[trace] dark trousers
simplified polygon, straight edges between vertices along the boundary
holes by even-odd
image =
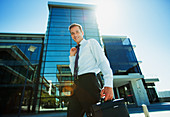
[[[95,104],[96,103],[100,100],[100,96],[101,86],[98,80],[99,75],[95,75],[95,73],[89,73],[82,75],[78,76],[78,80],[75,81],[75,88],[72,96],[70,96],[70,98],[68,108],[67,117],[83,117],[86,112],[87,117],[90,117],[91,112],[90,109],[91,105]]]

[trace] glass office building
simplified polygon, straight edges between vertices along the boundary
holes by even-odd
[[[70,83],[74,80],[71,74],[69,67],[68,68],[69,62],[69,52],[72,47],[76,46],[76,44],[72,39],[69,31],[68,28],[72,23],[77,23],[82,25],[84,32],[84,38],[87,39],[93,38],[95,39],[102,45],[99,32],[95,14],[95,7],[92,5],[78,4],[68,3],[48,2],[49,11],[48,24],[46,33],[45,37],[44,46],[43,60],[41,72],[41,76],[48,80],[51,80],[53,84],[57,86],[57,89],[58,93],[56,93],[56,98],[58,99],[59,103],[67,97],[65,94],[68,94],[72,92],[61,92],[65,89],[63,89],[63,84],[64,86],[65,87],[70,86],[69,81]],[[65,81],[67,81],[67,84],[65,84],[64,80]]]
[[[138,74],[142,75],[139,65],[139,62],[138,62],[134,52],[133,47],[130,41],[130,39],[125,36],[102,36],[104,44],[105,50],[106,55],[109,61],[110,61],[110,65],[114,75],[119,75],[121,78],[121,75],[127,75],[130,73],[140,73]],[[134,95],[133,90],[130,85],[130,78],[128,83],[124,82],[124,84],[123,85],[119,85],[117,88],[118,91],[116,91],[116,88],[114,88],[115,98],[124,98],[126,103],[129,105],[130,104],[135,104],[135,99]]]
[[[44,34],[32,34],[12,33],[0,33],[0,78],[0,109],[0,114],[3,113],[16,113],[18,112],[19,106],[21,99],[22,91],[24,86],[25,78],[27,78],[26,90],[25,91],[24,99],[22,103],[22,111],[26,111],[28,112],[32,110],[37,104],[37,94],[38,94],[37,90],[39,81],[38,82],[40,72],[40,68],[42,55],[42,49],[44,37]],[[29,50],[27,49],[31,46],[35,46],[36,50],[31,54]]]
[[[134,52],[133,47],[130,41],[130,39],[125,36],[124,37],[118,36],[102,36],[103,38],[105,48],[105,52],[109,61],[110,61],[111,66],[114,75],[128,75],[128,73],[138,73],[142,75],[142,73],[139,66],[139,62],[138,62]]]
[[[137,60],[134,50],[134,47],[136,47],[132,45],[130,39],[125,36],[102,36],[105,48],[105,52],[107,57],[110,62],[111,67],[113,71],[113,73],[115,77],[119,75],[128,75],[133,73],[138,74],[138,76],[142,75],[142,73],[139,65],[141,62]],[[132,82],[131,84],[132,77],[131,79],[130,77],[128,82],[124,82],[124,84],[118,87],[118,91],[117,92],[115,87],[114,89],[116,99],[117,98],[124,98],[127,104],[136,104],[135,99],[136,98],[132,86]],[[145,88],[150,103],[158,102],[158,97],[154,86],[155,86],[154,82],[158,82],[159,80],[155,78],[149,79],[145,79],[143,78],[141,79]]]
[[[114,76],[114,90],[115,98],[124,98],[127,105],[141,105],[142,103],[149,104],[149,102],[147,94],[145,87],[146,86],[145,81],[140,68],[139,63],[134,52],[134,46],[131,45],[130,39],[125,36],[102,36],[102,37],[104,44],[105,53],[110,63]],[[141,89],[143,93],[140,93]]]

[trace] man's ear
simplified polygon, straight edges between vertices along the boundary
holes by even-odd
[[[84,36],[84,31],[82,31],[82,35]]]

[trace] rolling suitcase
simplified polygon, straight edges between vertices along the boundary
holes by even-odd
[[[92,105],[92,116],[95,117],[130,117],[129,114],[129,113],[125,104],[124,99],[114,99],[116,100],[105,101],[107,102],[102,102],[102,101],[96,104]]]

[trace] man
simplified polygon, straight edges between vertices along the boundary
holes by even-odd
[[[83,117],[84,113],[86,113],[87,117],[91,116],[90,106],[96,103],[101,99],[99,98],[104,96],[102,95],[105,94],[105,101],[114,99],[113,98],[113,74],[108,61],[101,47],[98,42],[94,39],[85,40],[83,37],[84,33],[81,25],[75,23],[69,26],[69,30],[71,34],[72,39],[77,43],[77,47],[74,47],[70,49],[70,57],[69,55],[70,63],[70,68],[73,75],[74,73],[75,87],[73,94],[70,98],[67,116],[70,117]],[[98,78],[100,78],[99,72],[101,71],[103,73],[104,81],[104,87],[101,91],[101,86],[99,83]],[[78,61],[78,65],[76,65],[76,61]],[[74,72],[77,70],[78,73]]]

